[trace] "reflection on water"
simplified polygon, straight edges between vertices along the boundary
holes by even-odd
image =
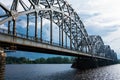
[[[26,64],[21,64],[23,65],[6,65],[6,72],[5,77],[6,79],[4,80],[120,80],[120,72],[119,67],[120,69],[120,64],[108,66],[95,69],[92,69],[84,71],[74,69],[70,68],[71,64],[28,64],[30,65]]]

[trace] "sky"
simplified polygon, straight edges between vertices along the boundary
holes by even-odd
[[[102,38],[105,44],[106,45],[110,45],[113,50],[114,48],[114,50],[118,55],[120,58],[120,45],[119,47],[120,41],[120,13],[120,0],[67,0],[68,2],[78,14],[83,22],[87,31],[89,35],[100,35]],[[8,0],[1,0],[0,2],[7,3],[6,6],[9,6],[10,5],[12,1],[11,2]],[[46,25],[45,22],[44,25]],[[1,26],[4,27],[4,25]],[[50,33],[45,33],[48,34]],[[22,24],[24,24],[23,22]]]
[[[114,49],[117,54],[120,55],[120,8],[119,10],[120,6],[120,0],[67,0],[79,15],[83,22],[88,32],[88,34],[93,35],[100,35],[102,38],[105,44],[106,45],[110,45],[112,49]]]

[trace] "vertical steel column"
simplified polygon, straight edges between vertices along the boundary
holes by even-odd
[[[83,46],[83,42],[84,38],[83,40],[83,35],[81,35],[81,40],[82,38],[81,43],[81,50],[80,48],[81,52],[83,52],[84,44]]]
[[[88,47],[84,46],[85,50],[85,53],[87,53],[87,48]]]
[[[40,20],[41,18],[41,23],[40,26],[41,26],[40,30],[41,28],[40,33],[40,35],[41,39],[40,37],[42,43],[42,33],[43,21],[42,23],[43,19],[41,15]]]
[[[72,30],[71,32],[72,28],[71,19],[70,20],[70,49],[72,49]]]
[[[8,21],[8,34],[10,34],[10,23],[12,22]]]
[[[89,46],[87,46],[87,53],[89,53]]]
[[[59,46],[61,46],[61,29],[59,25]]]
[[[92,47],[90,42],[89,44],[88,51],[90,55],[92,52]]]
[[[67,47],[67,33],[66,35],[66,49]]]
[[[13,20],[13,36],[16,36],[16,20]]]
[[[88,40],[88,53],[91,54],[92,52],[92,42],[91,44],[89,37]]]
[[[67,49],[67,35],[66,31],[67,29],[65,25],[64,24],[65,30],[65,43]]]
[[[78,27],[76,25],[76,47],[75,45],[76,49],[77,51],[78,49],[78,29],[77,31]]]
[[[37,40],[37,33],[38,21],[38,14],[39,13],[35,12],[35,40]]]
[[[52,31],[53,26],[52,21],[53,19],[52,14],[52,10],[50,13],[50,44],[52,44],[53,37],[52,39],[53,36]]]
[[[88,53],[88,46],[86,46],[86,53]]]
[[[26,36],[28,39],[29,31],[29,14],[27,14],[27,29]]]
[[[64,17],[62,13],[62,47],[63,47],[64,41],[63,31],[64,23],[64,18],[63,17]]]

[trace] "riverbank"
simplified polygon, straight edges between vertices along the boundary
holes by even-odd
[[[56,57],[44,58],[40,58],[33,60],[23,57],[18,58],[16,57],[7,57],[6,60],[6,64],[68,64],[72,63],[73,59],[74,58],[62,57]]]

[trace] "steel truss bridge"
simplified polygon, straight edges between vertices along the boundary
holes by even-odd
[[[106,46],[102,40],[100,36],[96,36],[96,35],[89,36],[86,30],[84,25],[81,20],[79,16],[67,1],[63,0],[13,0],[11,4],[12,5],[6,6],[7,3],[3,4],[5,3],[0,2],[0,47],[5,47],[3,48],[8,49],[12,47],[10,46],[14,46],[18,47],[15,49],[21,50],[39,52],[44,52],[66,55],[78,56],[93,57],[101,59],[110,60],[115,61],[113,60],[117,60],[117,58],[116,53],[112,50],[111,50],[110,46]],[[46,19],[49,24],[49,35],[49,40],[47,41],[42,37],[46,36],[43,34],[44,30],[43,28],[45,27],[44,24]],[[58,34],[58,41],[56,44],[53,39],[55,34]],[[57,33],[54,33],[53,28],[55,24],[58,28],[58,29]],[[25,28],[25,32],[18,30],[20,26]],[[32,25],[32,33],[35,35],[31,36],[30,34],[30,31]],[[26,24],[20,24],[21,21],[25,23]]]

